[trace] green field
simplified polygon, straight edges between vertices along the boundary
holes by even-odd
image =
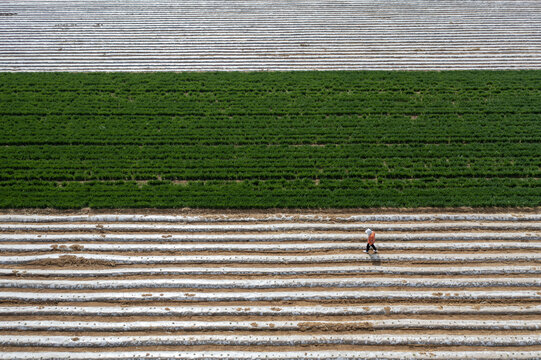
[[[541,206],[541,71],[455,71],[449,72],[306,72],[248,73],[0,73],[0,207],[107,208],[155,207],[162,208],[299,208],[509,206]]]

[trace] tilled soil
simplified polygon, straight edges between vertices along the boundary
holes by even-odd
[[[357,263],[340,259],[340,255],[370,256],[362,252],[365,246],[364,233],[343,231],[286,231],[293,234],[308,234],[323,233],[359,235],[359,250],[333,248],[323,251],[258,251],[256,247],[241,251],[136,251],[84,251],[84,241],[64,239],[61,248],[56,241],[34,242],[51,246],[51,251],[0,252],[0,260],[20,256],[54,254],[62,257],[37,260],[25,263],[0,263],[0,269],[11,270],[10,274],[0,276],[0,280],[12,282],[62,280],[74,281],[74,287],[66,289],[42,288],[0,287],[0,349],[4,353],[35,353],[38,360],[40,353],[51,351],[90,353],[108,352],[163,351],[248,351],[269,355],[291,351],[391,351],[395,352],[428,351],[537,351],[541,358],[541,330],[509,330],[496,325],[498,321],[535,321],[541,318],[541,310],[535,310],[541,303],[541,286],[517,286],[520,279],[538,280],[541,272],[541,251],[520,249],[432,250],[423,249],[423,243],[444,243],[440,240],[418,242],[419,248],[409,251],[385,250],[385,241],[400,241],[391,239],[379,242],[381,259],[388,255],[405,254],[434,255],[431,261],[374,260]],[[491,225],[490,214],[539,214],[539,209],[378,209],[323,211],[267,211],[155,210],[151,209],[137,210],[99,211],[87,209],[75,212],[48,210],[0,211],[0,214],[53,215],[130,214],[200,216],[200,221],[189,224],[206,225],[205,218],[212,219],[208,224],[263,224],[300,223],[303,215],[320,216],[326,220],[305,220],[311,223],[332,224],[340,217],[367,214],[487,214],[487,220],[471,222]],[[76,285],[93,280],[120,281],[175,279],[210,280],[271,280],[320,279],[342,281],[347,278],[412,280],[495,279],[507,282],[505,286],[445,287],[372,286],[368,287],[280,287],[251,288],[244,286],[229,288],[152,288],[138,287],[111,289],[77,289]],[[262,336],[333,335],[338,337],[380,335],[385,339],[414,334],[420,343],[414,345],[377,343],[357,345],[318,343],[303,344],[272,342],[268,345],[219,344],[220,339],[227,335],[255,337]],[[78,271],[93,269],[122,269],[126,268],[162,269],[173,268],[272,268],[279,269],[300,268],[296,275],[266,273],[245,275],[221,274],[177,275],[157,272],[151,275],[76,275]],[[201,308],[230,307],[226,314],[215,315],[200,310],[199,315],[87,315],[78,310],[100,306],[120,309],[187,306]],[[80,253],[131,256],[176,256],[180,259],[187,256],[225,256],[224,262],[207,264],[202,261],[157,264],[150,258],[142,264],[124,264],[113,260],[85,259]],[[495,308],[509,306],[518,307],[513,312],[493,314],[451,313],[391,313],[391,308],[398,306],[412,308],[431,305],[440,306]],[[226,259],[232,255],[265,256],[286,256],[339,255],[333,262],[315,263],[236,263]],[[87,322],[127,324],[140,321],[154,324],[150,330],[103,331],[99,330],[61,330],[62,323]],[[284,307],[355,306],[366,307],[366,314],[348,315],[302,314],[284,315],[279,313]],[[429,328],[408,326],[403,328],[375,329],[371,322],[394,319],[443,321],[451,320],[463,325],[464,329],[447,329],[444,325]],[[156,323],[171,321],[201,321],[207,324],[220,321],[231,323],[231,330],[192,329],[188,330],[160,330]],[[203,335],[211,336],[210,342],[188,345],[148,345],[136,341],[138,337],[151,336],[159,339],[172,335],[177,337]],[[467,233],[500,232],[516,236],[516,242],[539,244],[541,240],[523,240],[520,234],[535,234],[538,222],[514,220],[509,225],[519,223],[526,227],[515,231],[502,224],[500,229],[466,229]],[[8,234],[96,234],[131,234],[127,232],[91,229],[87,231],[66,232],[50,231],[8,231],[0,233],[0,244],[35,244],[32,240],[10,243]],[[197,300],[196,294],[283,294],[271,301],[243,298],[232,301]],[[410,268],[439,267],[455,268],[454,274],[390,274],[377,271],[390,267]],[[506,269],[518,266],[533,266],[533,272],[461,275],[456,269],[497,267]],[[184,244],[168,240],[171,231],[161,231],[159,225],[180,225],[185,223],[144,223],[157,225],[155,230],[142,232],[160,236],[159,240],[136,242],[103,241],[112,244]],[[49,306],[72,307],[71,313],[41,314],[28,312],[24,315],[9,314],[10,310],[29,306],[37,310]],[[394,222],[437,225],[435,230],[409,232],[411,236],[428,232],[448,234],[455,237],[445,243],[463,243],[460,233],[437,228],[438,221]],[[99,345],[63,347],[56,344],[52,336],[70,337],[75,344],[87,338],[103,338]],[[324,269],[312,274],[303,274],[302,269],[353,266],[371,267],[370,271],[354,270],[343,273],[326,273]],[[89,299],[81,301],[40,301],[39,295],[88,294]],[[122,294],[142,294],[137,300],[95,301],[91,296],[105,293]],[[464,336],[464,345],[447,345],[444,340],[423,341],[437,335]],[[295,330],[280,330],[271,326],[260,327],[259,322],[300,322]],[[244,310],[260,306],[275,309],[271,315],[246,314]],[[492,254],[513,257],[513,261],[483,261],[481,257]],[[260,244],[311,244],[317,242],[296,240],[275,242],[270,238]],[[467,330],[468,322],[483,320],[489,328],[480,330]],[[39,321],[47,330],[23,329],[24,322]],[[131,336],[121,348],[107,340],[117,336]],[[386,291],[400,294],[400,298],[382,296],[368,301],[363,295],[385,294]],[[184,294],[183,300],[159,299],[160,294],[167,295],[172,293]],[[295,299],[297,295],[309,292],[318,294],[322,299]],[[250,330],[234,330],[235,323],[250,322],[254,324]],[[380,314],[369,314],[370,306],[383,306],[390,311]],[[467,345],[469,340],[481,336],[489,337],[477,346]],[[31,296],[27,302],[10,299],[12,293]],[[268,221],[268,216],[290,216],[292,220]],[[40,275],[24,274],[25,270],[48,270]],[[280,234],[275,231],[258,231],[246,234]],[[54,275],[56,270],[71,270],[73,274]],[[197,234],[226,235],[232,232],[203,232]],[[482,242],[496,245],[503,240],[496,238]],[[460,296],[480,293],[488,297],[473,298]],[[411,296],[425,292],[429,297],[417,299]],[[469,261],[466,255],[481,256],[477,261]],[[456,256],[456,261],[443,261],[444,256]],[[512,297],[522,293],[532,294],[519,299]],[[346,292],[356,292],[358,296],[341,296]],[[19,346],[21,337],[26,337],[26,346]],[[215,244],[238,244],[238,242],[219,241]],[[528,345],[521,344],[521,338],[531,339]],[[55,328],[47,329],[48,322],[55,322]],[[16,324],[19,330],[6,330]],[[396,230],[384,236],[402,233]],[[38,338],[47,338],[45,346]],[[259,221],[241,220],[251,217]],[[497,345],[502,338],[506,345]],[[388,221],[380,224],[394,224]]]

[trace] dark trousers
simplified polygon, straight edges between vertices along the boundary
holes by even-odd
[[[377,252],[377,250],[374,244],[371,245],[367,243],[366,250],[368,252],[371,246],[373,248],[375,252],[376,250]]]

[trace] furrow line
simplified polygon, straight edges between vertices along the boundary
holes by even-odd
[[[304,275],[317,274],[322,275],[364,273],[406,275],[499,275],[522,274],[541,274],[541,266],[471,266],[415,267],[365,266],[338,266],[312,267],[274,267],[270,268],[256,267],[218,267],[214,268],[206,267],[188,267],[184,268],[172,267],[154,268],[156,267],[142,268],[81,269],[49,269],[45,270],[37,269],[0,269],[0,276],[11,276],[30,277],[35,276],[58,277],[81,277],[144,276],[199,275],[264,275],[268,276],[277,275]]]
[[[156,301],[208,302],[257,301],[300,301],[343,300],[370,301],[376,300],[381,301],[474,301],[507,300],[520,301],[541,300],[541,291],[528,291],[524,290],[512,291],[463,291],[457,290],[452,292],[418,291],[368,291],[301,291],[279,292],[212,292],[202,293],[171,292],[155,293],[131,292],[127,293],[115,292],[63,293],[25,292],[12,292],[6,291],[0,292],[0,301],[12,301],[33,303],[52,302],[116,302],[143,301],[147,302]]]
[[[381,262],[428,262],[451,263],[484,262],[541,262],[541,253],[529,253],[522,253],[486,254],[482,253],[472,254],[390,254],[351,254],[327,255],[308,255],[304,256],[290,255],[199,255],[141,256],[132,256],[78,253],[70,256],[83,260],[96,260],[119,264],[186,264],[190,263],[197,264],[222,264],[226,263],[263,264],[328,263],[341,263],[350,262],[354,263]],[[0,264],[10,265],[17,264],[26,264],[40,261],[57,260],[69,255],[57,254],[46,254],[44,255],[10,256],[0,256]]]
[[[107,289],[111,290],[151,288],[176,289],[186,288],[195,289],[268,289],[291,288],[304,288],[317,287],[336,288],[391,287],[420,288],[507,287],[526,287],[541,288],[541,278],[483,278],[479,279],[465,278],[446,279],[408,278],[399,279],[391,278],[356,278],[320,279],[309,278],[299,279],[244,279],[240,280],[220,279],[157,279],[103,280],[88,280],[84,281],[72,280],[28,280],[24,279],[8,280],[0,279],[0,289],[18,288],[23,289],[47,289],[84,290]]]
[[[272,351],[263,352],[251,351],[197,351],[193,352],[185,351],[126,351],[119,352],[8,352],[0,353],[0,359],[5,360],[131,360],[135,359],[146,360],[356,360],[360,359],[371,360],[408,360],[412,359],[425,360],[539,360],[541,356],[541,351],[495,351],[491,350],[475,351],[421,351],[417,352],[407,351],[401,352],[379,351],[294,351],[282,351],[278,352]]]
[[[109,336],[105,337],[85,336],[76,337],[70,336],[42,336],[0,335],[0,346],[48,347],[63,347],[67,348],[84,347],[171,346],[217,345],[240,346],[294,346],[327,344],[338,345],[381,345],[458,346],[485,346],[490,347],[513,346],[530,346],[541,345],[541,335],[449,335],[440,335],[426,334],[422,336],[416,335],[384,334],[367,334],[357,335],[342,334],[338,335],[216,335],[173,335],[151,336]]]
[[[0,233],[0,241],[11,242],[55,242],[78,241],[117,242],[245,242],[273,242],[296,241],[347,241],[364,239],[364,232],[350,233],[301,233],[263,234],[259,233],[253,234],[171,234],[164,231],[157,234],[112,234],[108,233],[94,234],[75,233],[65,234],[22,234]],[[393,241],[460,241],[503,240],[514,241],[541,240],[541,233],[535,232],[454,232],[444,233],[377,233],[378,242]]]
[[[0,331],[71,331],[81,332],[98,331],[111,332],[134,331],[250,331],[256,330],[289,331],[330,330],[341,331],[364,330],[398,330],[405,329],[446,330],[492,330],[496,331],[511,330],[529,330],[533,331],[541,329],[541,322],[534,320],[434,320],[409,319],[400,319],[396,320],[336,321],[214,321],[144,321],[116,322],[56,321],[52,320],[42,321],[0,321]]]
[[[318,305],[308,306],[238,306],[202,306],[198,305],[188,306],[146,306],[142,307],[134,306],[81,306],[0,306],[0,315],[7,316],[49,316],[53,315],[62,316],[101,316],[105,317],[116,316],[143,316],[160,317],[183,316],[338,316],[371,315],[430,315],[434,314],[441,315],[534,315],[541,314],[541,305],[515,306],[506,306],[494,304],[486,305],[462,305],[458,306],[448,305],[437,306],[433,305],[413,305],[345,306]]]
[[[154,252],[158,251],[171,252],[198,252],[202,251],[223,252],[303,252],[337,250],[360,250],[366,246],[359,237],[359,243],[344,243],[288,244],[163,244],[93,244],[84,243],[72,244],[68,243],[62,244],[0,245],[0,253],[7,252],[49,252],[53,251],[76,252],[83,250],[87,252]],[[420,248],[428,250],[541,250],[541,242],[496,242],[446,243],[418,243],[384,242],[378,243],[378,250],[416,250]]]

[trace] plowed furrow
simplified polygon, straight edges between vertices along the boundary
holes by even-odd
[[[298,242],[341,241],[359,241],[364,235],[358,232],[352,233],[309,233],[303,232],[299,233],[245,234],[190,234],[182,235],[165,233],[147,234],[132,233],[128,234],[111,234],[107,233],[95,234],[72,233],[66,234],[52,234],[44,231],[43,233],[2,233],[2,239],[7,242],[89,242],[115,242],[119,243],[134,242],[165,242],[169,243],[180,242],[200,243],[213,242]],[[468,231],[459,233],[453,232],[427,233],[395,233],[391,234],[385,233],[378,234],[378,241],[452,241],[469,242],[483,240],[522,241],[541,240],[541,232],[495,232],[487,231],[473,233]]]
[[[256,321],[250,322],[244,321],[170,321],[120,322],[54,321],[0,321],[0,331],[66,331],[70,332],[87,331],[105,331],[109,332],[132,331],[202,331],[209,330],[228,331],[239,330],[248,331],[258,329],[277,331],[299,331],[314,330],[349,331],[358,329],[379,330],[414,329],[463,330],[536,330],[541,329],[541,323],[536,320],[495,320],[491,321],[483,320],[434,320],[401,319],[397,320],[343,321],[338,322],[328,321],[276,321],[268,322]]]
[[[191,276],[210,275],[233,276],[237,275],[266,276],[311,275],[319,275],[324,276],[346,274],[369,274],[409,276],[413,275],[438,276],[445,275],[449,276],[462,275],[512,275],[516,274],[527,275],[541,275],[541,266],[472,266],[454,267],[446,265],[440,266],[431,266],[413,267],[405,265],[401,266],[380,266],[376,267],[368,265],[350,266],[346,264],[341,266],[269,267],[218,267],[214,268],[206,267],[165,267],[90,269],[72,269],[68,270],[58,269],[0,269],[0,277],[19,277],[23,278],[38,277],[69,277],[78,278],[144,276]]]
[[[364,247],[362,243],[340,243],[276,244],[89,244],[85,243],[71,244],[48,244],[0,245],[0,253],[33,252],[50,252],[54,251],[71,252],[79,252],[83,250],[87,252],[199,252],[204,251],[221,252],[312,252],[334,250],[358,250]],[[416,250],[420,249],[436,251],[445,250],[537,250],[541,253],[541,242],[495,242],[445,243],[441,242],[435,243],[409,243],[385,241],[378,245],[381,250]]]
[[[226,255],[176,256],[172,255],[156,256],[132,256],[78,253],[76,257],[81,259],[102,261],[120,264],[224,264],[230,263],[235,264],[296,264],[327,263],[378,263],[382,262],[389,263],[403,262],[438,263],[483,262],[505,262],[509,263],[524,262],[541,263],[541,253],[512,253],[506,252],[495,254],[398,254],[353,255],[349,254],[329,255],[308,255],[304,256],[286,255]],[[60,259],[67,255],[57,254],[40,255],[4,256],[0,257],[0,264],[22,264],[50,260]]]
[[[522,306],[489,304],[491,305],[411,305],[375,306],[371,305],[343,306],[322,305],[302,306],[252,306],[248,307],[228,306],[202,306],[198,305],[184,306],[119,306],[8,306],[0,307],[0,315],[6,316],[10,315],[31,316],[48,315],[71,316],[102,316],[106,317],[119,316],[150,316],[161,317],[184,316],[188,317],[195,316],[229,316],[233,318],[241,316],[309,316],[313,315],[328,316],[369,315],[440,315],[477,315],[481,314],[496,315],[534,315],[541,314],[541,305],[528,305]]]
[[[21,336],[17,335],[7,336],[0,335],[0,346],[56,347],[76,347],[157,346],[227,345],[244,346],[298,346],[324,344],[369,345],[407,345],[430,346],[481,346],[490,347],[513,346],[528,346],[541,345],[541,335],[522,335],[518,336],[492,335],[465,336],[455,335],[425,335],[421,337],[417,335],[373,334],[354,335],[341,334],[337,335],[276,335],[272,336],[266,335],[229,335],[215,336],[211,335],[137,336],[117,336],[99,337],[83,336],[75,338],[67,336]]]
[[[158,359],[179,360],[262,360],[336,360],[340,359],[353,360],[363,359],[370,360],[403,360],[407,359],[432,360],[461,360],[465,359],[474,360],[507,360],[511,359],[522,360],[536,360],[541,358],[541,351],[500,351],[494,350],[472,351],[433,351],[429,352],[421,351],[414,352],[410,351],[396,352],[386,351],[305,351],[269,352],[241,351],[148,351],[92,352],[77,353],[55,352],[48,351],[33,354],[20,352],[0,353],[0,360],[32,360],[36,359],[45,360],[130,360],[137,359],[154,360]]]
[[[387,301],[400,300],[413,301],[466,300],[473,301],[504,300],[528,300],[537,301],[541,300],[541,291],[526,291],[522,290],[508,291],[462,291],[456,290],[447,293],[431,291],[349,291],[345,290],[338,292],[332,291],[320,292],[322,291],[260,292],[201,292],[197,293],[187,292],[165,292],[161,293],[151,292],[90,292],[86,293],[78,292],[65,293],[55,292],[21,292],[3,291],[0,295],[0,301],[36,302],[40,303],[55,302],[96,302],[165,301],[194,302],[277,301],[313,301],[324,300]]]
[[[541,278],[486,278],[478,279],[466,278],[444,279],[410,278],[405,279],[379,278],[370,277],[366,278],[359,278],[320,279],[307,278],[303,279],[274,279],[270,280],[258,279],[229,280],[213,279],[160,279],[126,280],[88,280],[83,282],[68,280],[28,280],[24,279],[6,280],[0,279],[0,288],[9,289],[25,288],[30,289],[53,289],[74,290],[97,289],[119,289],[164,288],[179,289],[185,288],[196,289],[257,289],[326,287],[331,288],[373,288],[398,287],[421,288],[429,288],[516,287],[522,287],[541,288]]]

